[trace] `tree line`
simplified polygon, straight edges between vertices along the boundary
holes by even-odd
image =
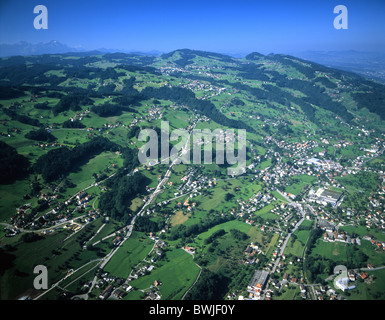
[[[138,196],[144,194],[146,190],[145,186],[149,184],[149,179],[140,173],[138,172],[132,175],[128,175],[124,170],[120,169],[112,178],[106,181],[105,185],[107,186],[108,190],[101,195],[99,203],[99,208],[101,211],[106,213],[114,219],[128,224],[132,216],[132,210],[130,210],[131,201]],[[139,218],[139,227],[144,228],[145,223],[150,221],[144,220],[142,222]],[[148,228],[153,227],[149,223]],[[148,230],[146,228],[142,230]]]
[[[169,239],[173,241],[182,238],[182,239],[195,235],[199,234],[206,231],[212,227],[219,224],[226,222],[233,218],[232,217],[222,216],[216,216],[212,218],[212,219],[204,221],[200,223],[194,224],[187,226],[183,224],[179,225],[171,230],[170,234],[168,236]]]
[[[71,149],[65,146],[50,150],[45,154],[39,157],[33,167],[34,171],[42,175],[43,179],[48,182],[54,181],[60,177],[69,173],[72,168],[81,162],[88,161],[91,157],[104,151],[118,151],[120,147],[106,138],[99,136],[90,140]]]
[[[147,87],[141,92],[149,99],[154,98],[164,100],[170,100],[180,104],[185,105],[198,112],[199,113],[204,115],[221,125],[232,128],[241,129],[245,129],[250,132],[255,132],[254,128],[251,127],[243,122],[243,121],[231,119],[228,118],[217,109],[213,103],[207,100],[201,100],[196,98],[194,92],[188,89],[179,87],[168,87],[164,86],[159,88]]]
[[[22,155],[18,154],[17,150],[6,143],[0,140],[0,184],[9,184],[19,179],[23,179],[29,173],[30,163],[28,159]]]

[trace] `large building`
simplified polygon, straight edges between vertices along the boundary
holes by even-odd
[[[334,207],[338,206],[342,201],[343,197],[343,193],[341,192],[331,190],[327,189],[319,188],[316,193],[313,191],[309,192],[309,200],[324,205],[330,204]]]
[[[346,290],[350,290],[355,288],[355,285],[349,285],[350,279],[346,277],[344,278],[337,278],[334,283],[335,283],[335,287],[343,291],[344,293]]]
[[[262,291],[264,288],[266,284],[269,274],[267,271],[261,270],[256,270],[254,273],[252,278],[249,283],[248,287],[249,297],[252,299],[259,299]]]

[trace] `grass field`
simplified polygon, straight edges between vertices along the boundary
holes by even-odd
[[[300,296],[300,287],[295,285],[288,285],[288,287],[284,287],[281,291],[281,295],[275,297],[276,300],[295,300],[296,298],[296,297]]]
[[[172,249],[167,251],[165,260],[159,262],[160,265],[154,268],[149,275],[146,275],[130,282],[130,285],[139,290],[144,290],[150,288],[153,284],[155,280],[161,283],[159,287],[159,292],[163,300],[180,300],[188,288],[193,284],[199,273],[199,269],[195,264],[191,255],[180,249]],[[137,296],[133,293],[129,293],[125,299],[131,299]]]
[[[351,260],[351,255],[352,245],[344,243],[336,242],[325,242],[321,240],[318,240],[316,246],[312,251],[312,255],[319,255],[325,258],[338,262],[349,261]],[[361,250],[364,254],[368,256],[368,263],[370,263],[374,266],[382,266],[385,258],[385,254],[381,251],[379,252],[375,251],[375,247],[368,241],[362,240],[361,245],[356,248]],[[365,265],[357,266],[360,267],[366,267],[366,263]]]
[[[58,232],[33,242],[26,242],[22,241],[21,235],[12,238],[10,243],[15,250],[9,253],[8,252],[6,261],[1,262],[6,266],[5,271],[0,280],[1,288],[1,299],[14,299],[16,295],[29,291],[33,288],[33,280],[36,275],[33,272],[34,267],[38,265],[43,265],[47,267],[48,273],[48,283],[51,285],[65,276],[69,269],[76,269],[88,262],[98,258],[96,251],[83,250],[81,246],[82,239],[88,236],[99,225],[100,221],[96,220],[66,240],[70,233],[67,231]],[[101,246],[102,251],[105,246]]]
[[[155,243],[147,237],[145,237],[143,233],[133,231],[131,237],[127,239],[112,258],[107,264],[104,269],[106,271],[117,277],[127,279],[133,267],[134,267],[141,261],[145,258]]]
[[[300,176],[295,176],[291,177],[290,182],[291,180],[291,185],[285,187],[285,191],[292,194],[297,195],[301,192],[306,185],[310,185],[315,182],[317,178],[312,176],[306,175],[298,175]]]
[[[171,226],[175,226],[181,224],[182,224],[187,221],[188,217],[189,219],[190,214],[184,214],[182,210],[177,210],[173,216],[172,216],[170,220]]]
[[[232,229],[235,229],[245,233],[247,233],[250,231],[251,227],[250,225],[238,220],[232,220],[221,224],[219,224],[211,228],[207,231],[200,234],[195,240],[195,244],[201,247],[203,246],[204,240],[205,240],[209,237],[215,232],[221,229],[226,230],[224,231],[228,232]]]
[[[23,195],[30,193],[30,185],[28,180],[19,180],[12,184],[6,185],[0,185],[0,221],[6,221],[12,216],[16,214],[16,208],[17,208],[27,203],[36,204],[38,199],[26,200],[23,199]]]
[[[103,172],[108,168],[112,171],[108,174],[111,174],[117,167],[121,167],[123,160],[118,156],[114,153],[110,152],[102,152],[101,154],[97,155],[89,160],[86,164],[82,165],[76,172],[71,172],[68,176],[68,180],[76,184],[76,188],[68,189],[69,194],[72,195],[90,185],[95,182],[94,174],[99,174]]]
[[[367,272],[369,276],[373,276],[374,280],[370,282],[366,283],[361,280],[355,281],[356,288],[348,291],[347,294],[344,294],[348,300],[384,300],[385,298],[384,291],[385,293],[385,269],[381,269],[383,270],[371,271]]]

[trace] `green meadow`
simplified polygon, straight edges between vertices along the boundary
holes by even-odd
[[[151,240],[141,232],[133,231],[130,238],[126,240],[116,253],[107,264],[104,269],[104,271],[108,272],[117,277],[127,279],[131,272],[134,267],[144,259],[150,251],[154,245],[154,241]]]
[[[200,269],[195,264],[192,256],[181,249],[171,248],[166,251],[166,256],[156,264],[155,268],[150,273],[130,282],[130,285],[136,290],[133,292],[128,294],[125,298],[126,299],[136,298],[137,294],[135,291],[150,289],[154,284],[155,281],[162,284],[158,287],[162,300],[180,300],[184,294],[192,285],[198,276]]]

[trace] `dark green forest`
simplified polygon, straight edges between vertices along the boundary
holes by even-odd
[[[8,184],[12,183],[16,180],[25,178],[29,171],[30,164],[28,159],[21,155],[17,153],[17,150],[6,143],[0,140],[0,184]]]

